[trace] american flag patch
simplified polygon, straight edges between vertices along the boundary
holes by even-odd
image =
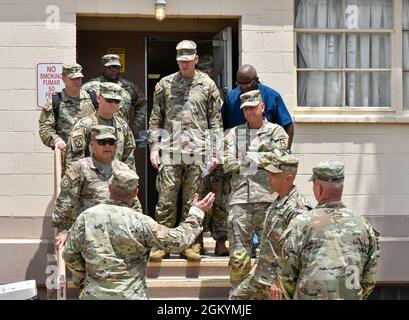
[[[162,226],[163,225],[158,224],[157,229],[157,238],[159,239],[163,239],[165,236],[165,231],[166,227]]]
[[[70,168],[66,171],[66,175],[70,178],[71,181],[77,180],[75,179],[78,178],[78,176],[76,172]]]

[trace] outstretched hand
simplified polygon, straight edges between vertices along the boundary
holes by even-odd
[[[198,201],[199,197],[198,193],[195,193],[194,197],[192,201],[192,206],[194,206],[206,212],[211,208],[215,199],[215,194],[211,192],[209,192],[202,200]]]
[[[269,294],[269,299],[272,300],[282,300],[283,296],[282,290],[281,290],[280,286],[276,283],[274,283],[270,289]]]

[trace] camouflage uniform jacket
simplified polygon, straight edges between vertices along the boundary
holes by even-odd
[[[98,111],[93,114],[80,119],[73,127],[67,146],[67,163],[70,164],[79,159],[90,156],[89,145],[91,138],[90,129],[95,125],[102,124],[106,124],[98,115]],[[116,128],[116,139],[117,137],[116,148],[114,158],[127,164],[129,168],[135,171],[135,161],[134,156],[135,140],[131,130],[126,122],[118,115],[114,114],[112,127]]]
[[[265,285],[271,286],[276,279],[276,275],[278,271],[282,250],[279,240],[281,236],[286,229],[292,219],[299,214],[311,209],[312,207],[304,197],[298,190],[296,186],[293,186],[289,193],[281,199],[277,199],[273,202],[266,215],[262,237],[260,241],[260,250],[258,259],[256,262],[257,266],[254,273],[254,279],[258,282]]]
[[[101,82],[113,82],[119,84],[123,89],[121,95],[123,99],[120,104],[120,108],[117,113],[136,131],[133,132],[137,132],[147,129],[145,128],[147,109],[146,100],[143,92],[132,82],[121,77],[120,76],[117,82],[115,82],[106,79],[102,76],[92,79],[83,85],[82,88],[87,90],[91,90],[99,94],[99,86]],[[134,110],[135,117],[132,125],[129,121],[131,106]]]
[[[283,262],[281,268],[280,280],[283,291],[287,298],[298,299],[366,299],[375,286],[377,261],[380,251],[378,240],[379,233],[372,228],[364,217],[351,211],[340,201],[318,205],[311,211],[299,215],[292,220],[288,228],[282,236],[283,243]]]
[[[78,119],[91,114],[95,112],[95,110],[89,95],[85,90],[81,89],[80,92],[79,98],[74,98],[67,95],[63,89],[61,93],[61,100],[58,118],[56,124],[52,103],[52,99],[48,99],[41,112],[39,120],[39,132],[41,140],[48,147],[53,148],[57,138],[60,138],[67,143],[72,128]]]
[[[202,221],[205,213],[198,208],[192,206],[186,219],[176,228],[171,229],[158,224],[150,217],[145,215],[140,211],[133,210],[123,203],[109,200],[86,211],[79,216],[69,234],[63,255],[67,265],[80,279],[85,277],[85,284],[82,299],[147,299],[146,290],[146,270],[150,249],[154,247],[178,252],[189,246],[202,231]]]
[[[99,169],[95,166],[93,157],[87,157],[74,162],[67,170],[61,182],[61,190],[55,204],[55,208],[52,215],[53,223],[53,227],[56,227],[58,232],[67,232],[73,224],[80,213],[89,208],[109,198],[108,181],[111,176],[99,171]]]
[[[207,129],[215,129],[215,134],[222,138],[222,128],[221,113],[220,113],[222,102],[218,88],[212,79],[206,74],[196,70],[194,77],[192,79],[182,78],[180,71],[163,78],[156,84],[153,101],[153,107],[149,124],[149,141],[151,148],[156,150],[161,149],[173,153],[204,155],[206,151],[211,151],[215,155],[215,146],[211,147],[211,139]],[[164,129],[166,135],[161,135],[161,129]]]
[[[282,127],[264,120],[264,124],[258,129],[250,129],[247,124],[237,126],[229,130],[224,137],[225,149],[224,162],[223,167],[225,172],[232,174],[231,185],[231,191],[229,199],[229,205],[245,203],[266,202],[274,202],[274,197],[269,190],[267,178],[267,171],[263,169],[258,169],[256,164],[251,169],[250,162],[245,158],[248,152],[256,153],[270,152],[275,148],[286,148],[288,141],[288,135]]]

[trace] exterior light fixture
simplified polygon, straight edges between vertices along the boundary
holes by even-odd
[[[155,0],[155,17],[158,21],[162,21],[166,16],[166,0]]]

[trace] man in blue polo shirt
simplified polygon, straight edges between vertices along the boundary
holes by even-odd
[[[240,95],[251,90],[260,90],[265,109],[263,115],[268,121],[282,126],[289,136],[288,147],[290,149],[292,144],[294,129],[294,125],[291,117],[280,94],[271,88],[260,83],[258,78],[256,69],[251,65],[246,64],[240,67],[237,73],[237,88],[230,91],[226,98],[222,108],[222,114],[224,130],[246,123],[243,113],[240,109],[241,100],[240,99]]]
[[[240,108],[241,102],[240,95],[251,90],[260,90],[265,109],[262,115],[270,122],[275,123],[283,127],[289,137],[288,142],[288,149],[291,149],[294,132],[294,125],[291,117],[280,94],[276,91],[269,87],[260,83],[258,78],[256,69],[252,65],[246,64],[240,67],[237,73],[237,79],[236,83],[237,87],[228,93],[221,110],[224,130],[226,130],[245,123],[246,121],[242,111]],[[225,175],[223,189],[227,193],[223,196],[228,197],[230,181],[229,175]],[[255,256],[255,249],[258,245],[258,240],[255,233],[253,241],[253,253]]]

